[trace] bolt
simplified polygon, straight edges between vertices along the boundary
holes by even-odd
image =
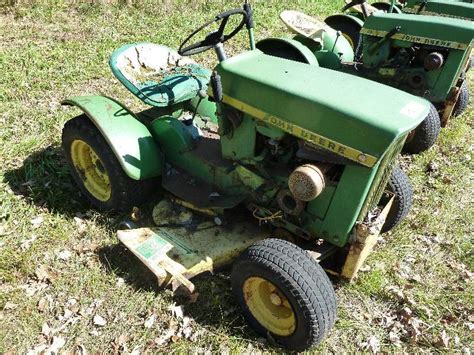
[[[273,305],[277,306],[281,306],[282,304],[282,300],[279,295],[275,293],[271,293],[270,298],[271,301]]]

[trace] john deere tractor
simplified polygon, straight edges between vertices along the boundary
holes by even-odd
[[[247,320],[255,330],[291,350],[305,350],[321,341],[333,326],[336,315],[336,298],[330,281],[321,265],[337,275],[353,278],[375,243],[380,233],[390,230],[406,216],[411,202],[411,189],[408,179],[397,166],[397,159],[410,132],[419,125],[430,112],[430,104],[426,100],[368,80],[318,67],[315,58],[312,66],[267,55],[255,48],[251,7],[246,3],[243,8],[221,13],[192,33],[176,51],[162,45],[139,43],[126,45],[113,53],[109,64],[117,79],[133,94],[152,108],[136,114],[116,100],[105,96],[74,97],[64,101],[65,105],[77,106],[83,113],[64,124],[63,148],[74,179],[86,198],[99,209],[133,211],[132,218],[118,234],[119,239],[156,275],[160,285],[195,292],[191,277],[233,263],[232,288]],[[227,56],[224,45],[246,26],[249,34],[250,49],[232,57]],[[162,199],[153,210],[154,226],[134,209],[157,192],[161,192]],[[220,63],[212,70],[205,69],[187,56],[213,50]],[[228,26],[237,19],[233,29]]]
[[[412,133],[404,150],[410,153],[418,153],[428,149],[435,143],[440,127],[446,125],[451,115],[460,115],[469,104],[469,93],[465,75],[465,71],[473,45],[474,29],[471,22],[441,17],[386,13],[379,11],[370,12],[365,0],[357,0],[348,4],[360,7],[363,14],[368,14],[365,22],[354,16],[345,14],[330,17],[323,23],[307,15],[294,11],[287,11],[282,14],[282,20],[298,35],[292,39],[268,39],[261,41],[258,45],[265,53],[289,59],[295,58],[295,50],[301,61],[308,63],[308,57],[316,57],[321,66],[345,72],[386,84],[427,99],[434,104],[433,113]],[[353,5],[356,1],[361,5]],[[306,52],[308,48],[312,56]],[[439,112],[441,118],[436,117]]]

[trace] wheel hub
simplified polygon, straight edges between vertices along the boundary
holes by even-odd
[[[289,336],[294,333],[296,326],[296,318],[292,308],[288,300],[282,292],[274,284],[269,281],[259,277],[249,277],[244,283],[243,288],[243,292],[246,304],[248,308],[257,321],[270,332],[279,336]]]
[[[81,140],[74,140],[71,145],[71,159],[77,171],[83,185],[93,197],[100,201],[106,201],[110,199],[111,195],[111,188],[109,176],[103,163],[93,148],[87,143]]]

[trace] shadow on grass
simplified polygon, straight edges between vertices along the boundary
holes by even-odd
[[[78,213],[83,213],[90,209],[90,205],[87,202],[80,194],[71,177],[60,147],[51,146],[34,153],[26,158],[21,167],[16,169],[7,171],[4,175],[4,182],[8,184],[13,192],[26,198],[26,200],[49,212],[58,213],[62,214],[68,217],[73,217]]]

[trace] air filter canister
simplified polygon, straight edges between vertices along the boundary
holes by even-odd
[[[297,168],[290,174],[289,181],[289,188],[294,197],[299,200],[307,202],[311,201],[318,197],[321,194],[325,187],[325,177],[322,171],[316,165],[306,164]]]

